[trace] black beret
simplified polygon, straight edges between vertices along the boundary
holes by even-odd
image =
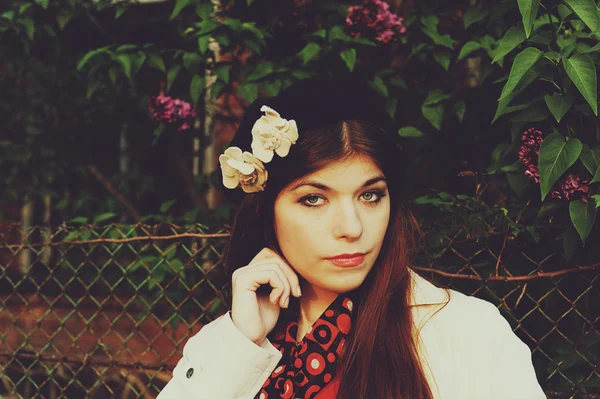
[[[365,121],[380,127],[382,134],[389,135],[393,141],[399,139],[396,121],[387,113],[384,99],[369,86],[366,82],[355,79],[325,78],[310,78],[297,81],[282,91],[275,97],[257,99],[248,107],[229,146],[239,147],[243,151],[252,152],[251,148],[252,136],[251,131],[254,124],[264,113],[259,110],[264,104],[278,112],[282,118],[296,121],[301,141],[303,131],[315,128],[331,126],[345,120],[358,120]],[[226,198],[234,203],[239,203],[245,194],[239,187],[233,190],[223,188]],[[271,162],[266,164],[267,170],[282,161],[276,155]]]

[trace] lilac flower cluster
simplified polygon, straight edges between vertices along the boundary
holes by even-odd
[[[540,182],[539,174],[539,170],[537,166],[537,163],[540,147],[543,141],[542,132],[534,128],[531,128],[523,133],[521,149],[518,154],[527,169],[525,172],[526,176],[538,183]]]
[[[566,177],[559,179],[551,191],[550,194],[552,198],[565,200],[576,199],[580,199],[587,204],[589,196],[589,179],[584,179],[577,174],[569,173]]]
[[[402,24],[403,18],[389,11],[389,4],[382,0],[366,0],[363,5],[350,6],[348,10],[348,14],[346,18],[346,23],[349,29],[350,34],[354,37],[364,35],[369,38],[373,38],[382,43],[387,43],[397,40],[398,35],[406,32],[406,27]]]
[[[542,132],[534,128],[530,128],[523,133],[522,138],[522,145],[518,154],[522,161],[526,167],[525,175],[532,180],[539,184],[540,180],[539,170],[537,164],[539,154],[539,150],[543,141]],[[551,198],[559,199],[563,200],[580,199],[586,203],[589,197],[589,179],[585,179],[578,175],[573,173],[568,173],[567,175],[560,178],[555,184],[550,192]]]
[[[197,114],[195,107],[189,103],[179,99],[174,99],[161,93],[160,95],[151,97],[148,100],[148,107],[154,118],[161,123],[169,124],[177,126],[178,130],[181,131],[191,128],[193,122]]]

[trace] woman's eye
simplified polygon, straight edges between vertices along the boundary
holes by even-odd
[[[363,194],[363,199],[368,202],[371,203],[377,203],[385,196],[383,192],[374,191],[370,191]]]
[[[368,192],[364,194],[363,193],[363,198],[368,201],[369,201],[373,200],[371,199],[377,194],[373,192]]]
[[[305,197],[304,202],[310,205],[317,205],[317,201],[322,198],[312,195],[311,196]]]

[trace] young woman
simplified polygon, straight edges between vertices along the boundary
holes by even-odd
[[[417,247],[417,223],[406,206],[406,179],[402,179],[403,163],[409,157],[400,150],[396,127],[376,94],[366,85],[333,79],[300,80],[273,98],[257,100],[247,111],[230,146],[220,158],[226,195],[241,203],[225,257],[225,265],[232,274],[232,310],[206,326],[186,343],[183,356],[158,399],[269,399],[273,398],[340,399],[539,399],[546,398],[536,378],[529,348],[513,333],[510,326],[493,304],[455,291],[439,288],[414,272],[410,267]]]

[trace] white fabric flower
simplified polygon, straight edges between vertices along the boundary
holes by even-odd
[[[252,152],[257,158],[266,163],[271,161],[275,153],[281,157],[287,156],[291,145],[296,143],[298,137],[298,129],[295,120],[287,120],[280,117],[279,113],[267,106],[262,106],[260,110],[266,114],[261,116],[255,123],[252,129],[252,134],[253,138],[251,146]]]
[[[240,185],[244,192],[249,193],[263,191],[268,174],[262,162],[249,152],[243,152],[239,147],[229,147],[224,153],[219,156],[219,160],[222,171],[223,181],[224,186],[230,189],[234,189]]]

